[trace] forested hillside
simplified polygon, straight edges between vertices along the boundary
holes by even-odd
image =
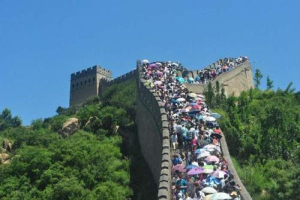
[[[235,164],[239,174],[247,189],[253,197],[253,199],[262,199],[269,200],[280,199],[284,200],[289,199],[300,199],[300,104],[300,93],[295,93],[291,82],[285,90],[278,89],[277,91],[273,91],[271,87],[264,91],[258,89],[258,88],[243,92],[239,97],[231,96],[227,98],[223,95],[219,85],[214,89],[210,83],[205,93],[208,104],[217,112],[223,114],[220,123],[226,136],[227,143],[230,149],[231,156],[235,159]]]
[[[136,85],[134,81],[129,81],[124,84],[111,87],[104,95],[104,99],[100,103],[99,98],[92,99],[80,107],[66,109],[59,107],[56,116],[50,118],[34,120],[30,126],[26,127],[21,125],[21,118],[12,116],[10,110],[5,109],[0,116],[0,141],[2,146],[1,150],[0,179],[0,199],[99,199],[124,199],[138,195],[133,193],[139,183],[135,175],[130,176],[130,171],[135,170],[143,165],[141,155],[133,152],[139,147],[133,147],[126,144],[120,135],[119,130],[128,134],[136,134],[134,121],[135,115]],[[78,130],[73,134],[63,137],[61,131],[63,125],[70,117],[78,119]]]

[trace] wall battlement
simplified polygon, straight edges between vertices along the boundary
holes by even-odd
[[[96,72],[107,76],[110,77],[112,77],[112,73],[111,71],[104,68],[99,65],[95,65],[95,66],[79,71],[75,73],[72,73],[71,76],[71,80],[73,80],[84,77],[85,76],[92,75],[96,73]]]
[[[171,168],[170,135],[168,125],[167,115],[162,101],[155,92],[145,85],[145,81],[142,77],[141,62],[137,60],[138,80],[138,85],[137,116],[136,116],[138,128],[139,141],[141,148],[142,153],[149,166],[155,181],[157,185],[157,199],[166,200],[171,199]]]
[[[100,81],[101,79],[110,80],[112,79],[112,72],[98,65],[94,66],[75,73],[71,74],[70,93],[70,106],[77,105],[82,103],[91,98],[95,96],[99,96],[99,87]]]
[[[136,69],[135,69],[131,71],[112,80],[109,81],[108,79],[107,83],[108,85],[112,85],[113,84],[122,82],[128,80],[132,78],[135,78],[137,74],[136,75],[137,71]]]

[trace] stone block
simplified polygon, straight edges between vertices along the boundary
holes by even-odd
[[[158,199],[161,200],[169,200],[169,194],[168,190],[159,190],[158,193]]]
[[[169,139],[163,139],[162,145],[163,149],[170,149],[170,143]]]
[[[168,155],[162,155],[162,162],[167,161],[165,162],[169,162],[170,158],[170,156]]]

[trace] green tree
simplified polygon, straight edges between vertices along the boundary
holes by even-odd
[[[220,92],[220,85],[219,81],[216,81],[215,94],[216,107],[220,107],[220,106],[222,99]]]
[[[267,78],[267,89],[269,90],[273,88],[273,82],[269,77],[268,75]]]
[[[6,108],[5,108],[0,115],[0,131],[10,127],[18,127],[22,125],[22,121],[18,116],[12,117],[12,114],[10,110]]]
[[[290,94],[294,93],[295,89],[296,88],[291,88],[293,84],[293,82],[290,82],[284,92],[284,93],[289,94]]]
[[[204,93],[207,105],[212,108],[214,108],[215,95],[213,87],[211,82],[209,82],[203,93]]]
[[[260,70],[258,69],[255,70],[254,80],[255,88],[257,88],[258,89],[261,83],[261,80],[263,76]]]

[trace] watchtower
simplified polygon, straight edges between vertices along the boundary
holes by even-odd
[[[95,96],[99,96],[99,92],[100,82],[101,79],[105,79],[109,81],[112,80],[112,72],[109,70],[105,69],[98,65],[93,66],[93,67],[71,74],[70,89],[70,100],[69,105],[70,107],[74,105],[80,104],[84,102],[88,99]]]

